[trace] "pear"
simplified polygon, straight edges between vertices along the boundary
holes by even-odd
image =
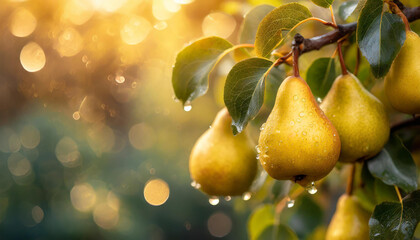
[[[258,149],[260,150],[259,157],[261,164],[271,177],[280,180],[291,180],[305,186],[326,176],[334,167],[338,159],[340,151],[340,140],[337,131],[319,107],[313,96],[309,87],[302,78],[292,76],[285,79],[279,88],[276,98],[275,104],[260,134]]]
[[[406,39],[399,53],[392,63],[390,70],[385,78],[385,92],[392,106],[397,110],[404,113],[413,114],[420,113],[420,60],[419,56],[420,52],[420,38],[416,33],[409,31],[406,35]]]
[[[257,165],[255,145],[247,134],[243,132],[234,136],[231,129],[231,124],[232,120],[226,108],[218,113],[211,127],[198,139],[193,148],[190,157],[189,166],[191,177],[200,187],[202,191],[212,196],[233,196],[240,195],[248,190],[256,174],[257,169]]]
[[[336,128],[339,134],[341,142],[341,152],[339,161],[344,162],[351,162],[368,159],[378,154],[389,138],[390,128],[386,111],[383,104],[374,96],[364,88],[358,79],[353,74],[349,73],[336,78],[330,90],[320,106]]]
[[[326,240],[369,240],[369,225],[368,225],[371,214],[364,209],[363,209],[358,200],[355,196],[350,196],[345,194],[340,197],[337,205],[336,210],[330,223],[327,232],[326,236]]]

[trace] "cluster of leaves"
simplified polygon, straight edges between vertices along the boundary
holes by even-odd
[[[177,98],[184,104],[189,104],[196,98],[206,93],[209,85],[209,75],[219,61],[230,52],[241,50],[242,58],[232,68],[227,76],[224,91],[224,102],[232,118],[232,128],[234,134],[242,132],[249,122],[256,117],[264,103],[266,97],[273,89],[267,87],[268,77],[284,76],[284,68],[277,65],[280,55],[271,53],[283,45],[296,27],[313,16],[308,8],[298,3],[289,3],[276,8],[268,5],[255,6],[244,18],[239,35],[239,43],[235,45],[224,39],[217,37],[209,37],[197,40],[186,47],[178,54],[173,71],[173,87]],[[413,158],[397,135],[391,137],[384,149],[374,158],[365,162],[361,177],[365,187],[356,191],[357,196],[366,203],[365,207],[373,211],[369,224],[371,239],[411,239],[420,220],[420,192],[417,185],[417,173]],[[404,24],[400,17],[386,10],[386,2],[379,0],[346,1],[338,9],[339,17],[344,21],[352,14],[359,14],[355,38],[349,37],[350,49],[354,46],[359,49],[365,58],[367,74],[360,71],[360,78],[365,85],[369,80],[384,77],[405,40]],[[299,233],[299,229],[291,229],[284,225],[278,226],[275,222],[274,205],[265,205],[254,212],[249,223],[249,231],[251,239],[271,239],[273,234],[280,236],[289,236],[279,239],[298,239],[295,232]],[[307,71],[306,80],[316,98],[324,98],[338,74],[335,58],[319,58],[314,61]],[[329,8],[334,0],[311,0],[320,7]],[[399,202],[394,191],[394,187],[404,190],[405,197]],[[398,202],[385,202],[381,200],[395,200]],[[393,198],[389,197],[391,190]],[[284,79],[276,79],[280,82]]]

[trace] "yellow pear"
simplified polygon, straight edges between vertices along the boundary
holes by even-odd
[[[260,134],[259,143],[259,158],[263,167],[268,173],[272,177],[279,180],[292,180],[304,186],[311,182],[316,181],[326,176],[334,167],[338,159],[340,151],[340,140],[337,131],[319,107],[313,96],[309,87],[305,81],[299,77],[288,77],[283,82],[279,88],[277,95],[275,104]]]
[[[369,240],[369,225],[370,213],[363,209],[356,197],[345,194],[340,197],[337,205],[336,210],[330,223],[327,232],[326,236],[326,240]]]
[[[406,33],[406,39],[399,53],[392,63],[390,70],[385,78],[385,92],[392,106],[397,110],[404,113],[413,114],[420,113],[420,56],[419,58],[420,50],[420,37],[414,32],[411,31]]]
[[[372,157],[379,153],[389,138],[390,128],[387,114],[383,105],[378,99],[365,89],[357,78],[353,74],[349,73],[336,78],[330,90],[320,106],[336,128],[339,134],[341,142],[341,148],[340,161],[345,162],[352,162],[367,159]]]
[[[227,110],[223,109],[217,115],[211,127],[198,139],[193,148],[190,156],[189,167],[191,176],[202,191],[212,196],[231,196],[240,195],[248,190],[256,174],[257,165],[255,145],[247,134],[243,132],[234,136],[231,129],[231,124],[232,120]]]

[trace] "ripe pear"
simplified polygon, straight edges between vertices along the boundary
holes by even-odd
[[[279,88],[276,98],[275,104],[260,134],[259,143],[258,148],[260,152],[259,158],[262,165],[271,177],[280,180],[291,180],[296,182],[303,186],[307,186],[311,182],[316,181],[326,176],[334,167],[338,159],[340,151],[340,140],[337,131],[319,107],[312,94],[308,85],[302,78],[292,76],[285,79]]]
[[[247,134],[243,132],[234,136],[231,129],[231,124],[232,120],[227,110],[223,108],[217,115],[211,127],[198,139],[193,148],[190,156],[189,167],[191,176],[194,181],[201,186],[201,190],[211,196],[233,196],[240,195],[248,190],[256,174],[257,169],[257,165],[255,145]]]
[[[362,207],[355,196],[350,196],[345,194],[340,197],[337,205],[336,210],[330,223],[327,232],[326,236],[326,240],[369,240],[369,225],[368,225],[371,214],[364,209]]]
[[[364,88],[356,76],[350,73],[340,76],[336,78],[330,90],[320,106],[336,128],[339,134],[341,142],[341,152],[339,161],[346,162],[351,162],[368,159],[378,154],[389,138],[390,128],[388,118],[383,104],[374,96]]]
[[[414,32],[411,31],[406,33],[406,39],[399,53],[392,63],[390,70],[385,78],[385,92],[392,106],[397,110],[404,113],[413,114],[420,113],[420,60],[419,56],[420,52],[420,37]]]

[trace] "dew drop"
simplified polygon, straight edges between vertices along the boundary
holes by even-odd
[[[267,124],[263,123],[260,128],[260,131],[264,130],[264,129],[266,125]]]
[[[120,75],[118,75],[115,77],[115,81],[120,84],[125,82],[125,77]]]
[[[251,193],[250,192],[246,192],[242,195],[242,199],[245,201],[248,201],[251,197]]]
[[[137,82],[132,82],[131,86],[133,87],[131,88],[136,88],[137,84]]]
[[[209,198],[209,203],[214,206],[219,204],[219,198],[217,196],[213,196]]]
[[[259,153],[261,152],[260,147],[258,144],[255,148],[256,148],[258,154]]]
[[[311,182],[311,185],[307,187],[307,191],[308,193],[313,195],[313,194],[317,193],[318,190],[317,189],[315,186],[315,182]]]
[[[307,101],[303,98],[300,100],[303,102]]]
[[[369,150],[369,146],[368,145],[364,147],[364,151],[367,152]]]
[[[224,200],[228,202],[231,201],[231,196],[227,196],[223,199],[226,199]]]
[[[192,107],[191,103],[190,102],[186,102],[184,105],[184,111],[188,112],[191,111]]]
[[[260,159],[260,155],[258,153],[256,157],[257,160]]]
[[[201,187],[201,185],[195,181],[194,180],[191,184],[192,187],[196,189],[200,189]]]
[[[289,198],[288,197],[287,206],[288,208],[292,208],[294,205],[295,204],[295,200],[293,200]]]
[[[211,129],[212,127],[210,124],[209,128]]]
[[[77,111],[73,113],[73,119],[75,120],[79,120],[80,119],[80,115],[79,111]]]
[[[301,119],[299,118],[296,119],[297,122],[301,122]]]
[[[293,98],[296,102],[298,100],[298,96],[296,95],[295,94]]]
[[[318,103],[321,103],[322,101],[323,100],[319,97],[316,99]]]

